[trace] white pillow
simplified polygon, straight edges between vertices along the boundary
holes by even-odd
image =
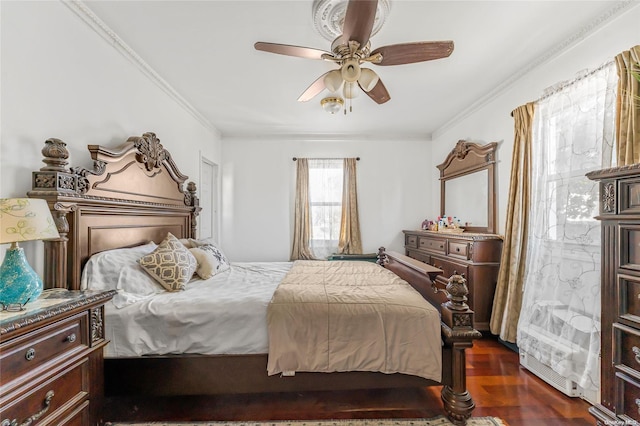
[[[197,263],[196,259],[186,247],[172,234],[168,233],[167,237],[163,241],[154,251],[141,257],[139,262],[143,269],[169,291],[177,291],[184,290],[185,286],[192,277],[197,267]]]
[[[214,276],[218,263],[213,254],[198,247],[193,248],[189,248],[189,250],[196,259],[197,263],[197,267],[196,272],[197,276],[203,279],[208,279]]]
[[[81,278],[81,288],[95,290],[117,290],[118,294],[114,296],[113,303],[116,307],[120,308],[166,290],[143,270],[137,260],[142,256],[158,248],[155,243],[151,242],[147,244],[130,248],[115,249],[95,254],[88,261],[83,270]]]
[[[189,250],[194,251],[200,251],[204,252],[208,254],[207,258],[210,259],[209,261],[214,263],[210,266],[213,268],[213,273],[214,275],[225,271],[230,269],[230,263],[224,254],[221,249],[212,244],[201,244],[194,248]],[[193,242],[194,240],[190,240]]]

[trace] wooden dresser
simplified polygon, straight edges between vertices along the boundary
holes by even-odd
[[[599,425],[628,424],[639,424],[640,420],[640,163],[632,166],[595,171],[587,175],[591,180],[599,181],[600,189],[599,217],[602,231],[601,297],[601,403],[593,406],[590,411],[595,417]]]
[[[444,276],[437,276],[436,283],[445,287],[450,276],[456,272],[465,276],[469,291],[469,306],[475,313],[474,328],[481,331],[488,331],[499,267],[502,247],[502,237],[496,234],[468,233],[453,234],[440,232],[413,230],[404,230],[405,238],[405,251],[407,256],[435,266],[444,271]]]
[[[108,343],[104,338],[104,304],[113,297],[116,291],[69,291],[62,289],[45,290],[39,299],[26,305],[26,310],[19,312],[0,312],[0,426],[8,426],[28,424],[89,426],[102,425],[101,412],[104,385],[103,368],[103,347]]]

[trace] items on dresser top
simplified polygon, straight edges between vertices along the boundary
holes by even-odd
[[[601,340],[600,357],[601,367],[601,401],[589,409],[600,425],[615,424],[638,424],[640,420],[640,249],[640,163],[634,165],[591,172],[587,174],[588,178],[599,182],[600,192],[599,220],[601,221]]]
[[[103,423],[100,413],[104,390],[103,363],[102,351],[107,342],[104,337],[104,316],[103,305],[112,298],[116,291],[69,291],[62,289],[44,290],[40,297],[27,305],[20,311],[0,312],[0,425],[22,424],[99,425]]]
[[[405,251],[407,256],[435,266],[443,271],[443,275],[437,276],[436,283],[443,288],[453,273],[462,274],[466,278],[469,292],[468,299],[469,308],[475,312],[474,325],[477,330],[488,331],[499,267],[502,247],[502,237],[494,234],[463,232],[465,233],[452,233],[416,230],[404,230],[405,238]]]

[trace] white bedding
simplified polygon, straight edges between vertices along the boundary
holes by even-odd
[[[111,341],[106,347],[105,356],[110,358],[179,353],[204,354],[239,354],[268,353],[268,343],[266,313],[269,302],[276,288],[291,266],[290,262],[258,262],[254,263],[231,263],[230,270],[216,275],[208,280],[192,280],[182,292],[164,292],[118,308],[111,302],[105,306],[106,338]]]

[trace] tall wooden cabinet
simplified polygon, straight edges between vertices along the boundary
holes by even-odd
[[[502,244],[502,239],[499,235],[483,233],[467,233],[453,234],[441,232],[414,230],[404,230],[405,240],[405,252],[407,256],[435,266],[444,271],[444,276],[437,276],[436,283],[446,287],[449,277],[455,273],[464,274],[469,289],[468,304],[474,312],[474,328],[481,331],[488,331],[501,256]]]
[[[590,411],[595,417],[599,425],[626,424],[639,424],[640,420],[640,163],[636,165],[602,170],[590,173],[586,176],[600,184],[599,217],[602,229],[601,298],[601,403],[593,406]]]

